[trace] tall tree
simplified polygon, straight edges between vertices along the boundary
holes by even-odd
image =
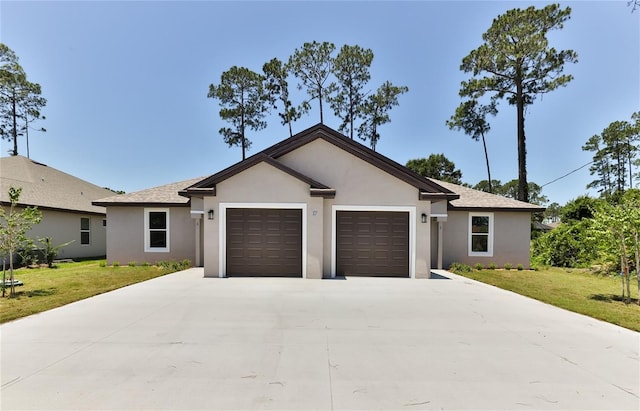
[[[548,198],[542,194],[542,187],[537,184],[533,182],[528,182],[529,201],[531,204],[542,205],[546,204],[548,202]],[[518,199],[519,187],[519,181],[515,179],[508,182],[501,186],[499,190],[500,192],[499,194],[509,198]]]
[[[267,94],[269,102],[274,109],[277,109],[277,100],[282,104],[282,112],[277,113],[281,119],[282,125],[287,125],[291,136],[293,135],[292,123],[301,118],[302,114],[306,113],[310,109],[308,102],[304,101],[301,105],[295,108],[289,98],[289,88],[287,79],[288,75],[288,69],[286,65],[282,63],[279,59],[274,58],[263,65],[263,71],[265,79],[265,90]]]
[[[335,44],[328,42],[320,43],[316,41],[304,43],[302,49],[296,49],[293,55],[289,58],[288,65],[291,69],[291,71],[300,81],[297,88],[301,90],[305,88],[311,100],[317,99],[319,103],[320,115],[320,123],[323,123],[323,102],[335,89],[335,83],[326,84],[333,70],[333,59],[332,54],[335,49]]]
[[[473,186],[472,187],[473,189],[489,193],[498,194],[502,194],[502,185],[501,180],[492,179],[490,183],[488,180],[482,180]]]
[[[599,192],[605,197],[622,194],[628,188],[633,188],[633,167],[640,159],[640,150],[638,146],[639,138],[638,113],[634,113],[631,119],[636,120],[635,124],[625,121],[614,121],[605,128],[600,135],[593,135],[581,149],[593,152],[593,163],[590,168],[591,175],[597,174],[599,178],[588,184],[586,188],[599,188]]]
[[[41,96],[41,86],[36,83],[29,82],[24,69],[20,66],[18,57],[9,47],[0,42],[0,138],[13,141],[13,148],[10,152],[11,155],[18,155],[18,138],[28,134],[29,124],[34,121],[43,118],[40,111],[46,104],[46,99]]]
[[[566,85],[573,79],[571,75],[562,74],[565,63],[577,61],[577,54],[571,50],[558,51],[549,45],[547,35],[549,31],[562,28],[565,21],[570,18],[571,8],[561,9],[558,4],[552,4],[539,10],[532,6],[526,9],[512,9],[494,19],[492,25],[482,36],[485,43],[463,58],[460,69],[467,73],[471,72],[474,77],[461,83],[460,96],[476,99],[487,93],[491,93],[491,100],[495,101],[506,98],[509,104],[516,106],[517,120],[518,164],[518,200],[529,201],[526,162],[525,117],[525,107],[533,103],[536,97]]]
[[[334,61],[333,68],[333,73],[337,80],[336,94],[327,98],[336,116],[343,120],[338,130],[344,132],[348,126],[350,139],[354,138],[354,120],[362,115],[363,107],[367,94],[363,89],[371,78],[369,70],[374,56],[371,49],[364,49],[357,45],[352,46],[344,45],[340,50]]]
[[[445,154],[432,154],[427,158],[410,159],[406,164],[406,167],[423,176],[440,180],[456,184],[461,184],[462,172],[458,169],[456,169],[454,163],[443,155]]]
[[[591,175],[596,175],[599,177],[586,185],[586,189],[596,188],[601,195],[601,196],[608,197],[613,193],[613,186],[611,178],[610,162],[605,150],[602,145],[601,136],[599,135],[592,135],[582,147],[582,151],[590,151],[594,152],[592,163],[589,169]]]
[[[408,87],[404,86],[394,86],[391,82],[387,81],[379,87],[375,94],[369,95],[364,103],[362,113],[363,117],[363,121],[358,129],[358,137],[364,140],[369,140],[371,148],[375,151],[377,143],[380,138],[378,127],[391,121],[389,116],[389,112],[393,107],[398,105],[398,96],[409,91]]]
[[[486,119],[488,114],[495,116],[497,114],[496,103],[492,101],[489,105],[482,105],[477,100],[473,99],[464,102],[457,108],[455,114],[446,123],[450,129],[462,130],[465,134],[469,135],[476,141],[482,140],[484,150],[488,179],[486,180],[488,184],[488,192],[493,193],[491,176],[490,171],[489,159],[485,136],[490,130],[490,125]]]
[[[222,119],[231,123],[233,127],[224,127],[219,130],[225,141],[229,146],[242,146],[242,159],[246,159],[246,151],[250,148],[251,142],[246,136],[247,129],[257,131],[266,127],[266,121],[263,120],[268,111],[268,96],[264,91],[263,83],[264,77],[244,67],[233,66],[221,75],[221,80],[219,85],[210,84],[208,97],[218,99],[221,107],[219,114]]]

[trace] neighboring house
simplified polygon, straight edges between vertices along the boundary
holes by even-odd
[[[0,201],[3,207],[10,207],[8,191],[11,186],[22,189],[19,201],[19,207],[36,206],[42,213],[42,221],[27,232],[27,236],[35,240],[46,237],[52,238],[54,245],[73,241],[72,243],[60,249],[57,258],[80,258],[106,256],[106,211],[104,207],[92,205],[92,201],[114,193],[109,190],[95,185],[22,156],[0,157]],[[42,246],[36,241],[36,246]]]
[[[329,278],[346,275],[428,278],[432,268],[446,267],[453,262],[529,266],[531,214],[544,208],[420,176],[403,166],[323,125],[316,125],[211,176],[168,185],[135,193],[98,200],[94,204],[106,207],[109,220],[107,254],[109,262],[176,260],[187,258],[204,267],[205,277],[244,276],[288,276],[310,278]]]

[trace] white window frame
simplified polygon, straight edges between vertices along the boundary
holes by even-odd
[[[170,252],[170,208],[144,208],[144,252],[162,252],[166,253]],[[149,227],[149,218],[151,212],[164,212],[166,215],[166,247],[161,248],[159,247],[150,247],[150,236],[151,230]]]
[[[468,255],[475,257],[493,257],[494,233],[494,212],[470,212],[468,220]],[[472,233],[472,225],[473,217],[489,217],[488,229],[488,233],[486,234],[488,238],[488,244],[487,251],[485,252],[472,251],[472,237],[475,235],[483,235],[483,233]]]
[[[80,220],[80,245],[83,246],[90,246],[91,244],[91,218],[89,217],[81,217]],[[89,237],[89,241],[87,243],[83,243],[82,240],[82,235],[83,233],[87,233]],[[82,220],[86,220],[84,219],[88,220],[89,225],[89,229],[83,229],[82,226]]]
[[[408,213],[409,223],[409,275],[411,279],[415,278],[416,256],[415,250],[416,238],[416,207],[410,206],[379,206],[341,205],[332,205],[331,240],[331,278],[336,278],[336,266],[337,258],[336,254],[337,236],[337,211],[379,211],[402,212]]]

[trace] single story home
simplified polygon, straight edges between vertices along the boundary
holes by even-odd
[[[542,207],[436,180],[425,178],[384,156],[320,123],[213,175],[133,193],[101,199],[93,203],[107,208],[107,257],[110,262],[147,262],[188,259],[204,268],[205,277],[245,276],[287,276],[307,278],[332,278],[338,276],[392,276],[428,279],[432,268],[445,268],[453,262],[529,266],[531,212],[544,211]]]
[[[92,201],[115,194],[113,192],[23,156],[0,157],[0,202],[3,207],[10,207],[8,191],[11,186],[22,189],[18,204],[20,208],[36,206],[42,212],[42,221],[27,232],[27,236],[35,240],[46,237],[52,238],[53,244],[57,245],[72,241],[72,243],[60,249],[57,258],[77,258],[100,257],[106,255],[106,209],[101,206],[93,205]],[[35,245],[41,247],[37,240]]]

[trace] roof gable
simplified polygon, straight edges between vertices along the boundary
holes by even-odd
[[[459,198],[456,193],[445,188],[435,182],[426,179],[413,171],[322,124],[317,124],[256,154],[189,187],[180,193],[185,196],[196,195],[215,195],[215,184],[258,163],[264,161],[310,184],[312,192],[322,193],[326,196],[335,196],[334,190],[280,163],[277,159],[290,152],[319,138],[326,141],[418,189],[420,200],[449,200]]]
[[[9,200],[7,191],[11,186],[23,188],[19,200],[20,205],[35,206],[44,209],[50,209],[77,212],[105,214],[106,210],[102,207],[93,205],[91,201],[114,194],[113,192],[38,162],[34,161],[23,156],[0,157],[0,201],[7,204]]]

